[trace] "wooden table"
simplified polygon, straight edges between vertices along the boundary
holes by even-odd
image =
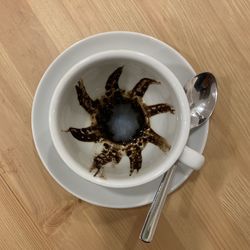
[[[0,7],[0,129],[0,249],[168,249],[250,249],[250,152],[250,131],[249,127],[250,93],[250,0],[212,0],[204,1],[196,0],[182,1],[160,0],[156,1],[146,0],[139,1],[133,0],[93,0],[61,0],[42,1],[34,0],[0,0]],[[171,45],[184,55],[197,72],[210,71],[217,75],[219,86],[219,98],[215,113],[211,120],[208,141],[205,149],[206,163],[200,172],[195,174],[177,191],[170,198],[161,218],[154,240],[150,245],[139,241],[138,236],[149,206],[120,210],[97,207],[79,200],[61,188],[45,170],[36,152],[32,139],[30,117],[33,97],[39,81],[45,70],[55,57],[71,44],[92,34],[113,30],[125,30],[141,32],[154,36]]]

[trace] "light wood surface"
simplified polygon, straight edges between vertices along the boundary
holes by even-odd
[[[203,249],[250,249],[250,127],[250,14],[250,0],[188,0],[155,0],[96,0],[92,1],[82,0],[0,0],[0,193],[0,249],[163,249]],[[154,36],[169,44],[182,53],[198,72],[211,71],[217,76],[219,85],[219,98],[215,113],[211,120],[208,141],[205,151],[206,163],[202,170],[194,175],[177,191],[171,196],[160,220],[154,241],[150,244],[139,242],[138,236],[149,206],[133,209],[117,210],[97,207],[77,199],[62,189],[45,170],[37,154],[32,140],[30,118],[33,97],[39,81],[45,70],[55,57],[71,44],[92,34],[112,30],[125,30],[141,32]]]

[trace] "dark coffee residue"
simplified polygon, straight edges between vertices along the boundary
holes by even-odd
[[[139,81],[131,91],[126,92],[119,88],[118,82],[122,73],[123,67],[119,67],[109,76],[105,86],[105,95],[98,99],[92,100],[86,91],[83,80],[79,80],[76,86],[75,86],[79,103],[91,116],[92,122],[91,126],[86,128],[76,128],[70,127],[67,131],[71,133],[73,137],[80,141],[89,142],[103,143],[103,149],[101,153],[94,157],[92,165],[90,169],[91,171],[95,170],[94,176],[100,173],[106,164],[112,162],[118,164],[125,152],[130,161],[130,176],[136,170],[138,172],[142,164],[142,157],[141,153],[147,143],[153,143],[165,152],[171,148],[165,139],[156,133],[150,126],[150,122],[149,118],[154,115],[167,112],[174,114],[174,108],[168,104],[164,103],[148,106],[143,103],[143,97],[150,84],[161,84],[154,79],[144,78]]]

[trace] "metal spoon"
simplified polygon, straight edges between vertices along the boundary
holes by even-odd
[[[189,103],[190,107],[191,115],[191,119],[190,130],[198,127],[205,123],[210,117],[214,110],[217,99],[217,83],[215,78],[212,73],[207,72],[199,74],[186,83],[184,87]],[[165,173],[162,179],[144,223],[140,236],[141,240],[148,243],[152,241],[164,204],[168,194],[171,188],[171,184],[177,164],[175,164]]]

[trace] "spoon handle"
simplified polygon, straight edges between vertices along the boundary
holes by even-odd
[[[143,241],[148,243],[152,241],[161,213],[162,210],[166,199],[171,187],[171,183],[173,178],[175,169],[176,169],[177,165],[175,164],[165,173],[162,179],[159,187],[150,208],[143,226],[142,230],[140,234],[140,239]]]

